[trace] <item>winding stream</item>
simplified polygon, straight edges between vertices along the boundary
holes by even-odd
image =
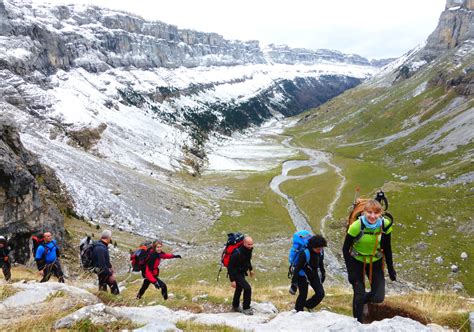
[[[329,205],[327,214],[323,217],[320,224],[322,228],[316,231],[325,237],[324,229],[326,221],[332,218],[334,207],[340,196],[341,191],[345,184],[346,178],[341,174],[341,169],[332,163],[329,154],[319,151],[311,149],[295,147],[290,145],[291,137],[283,141],[283,144],[288,147],[302,152],[308,156],[309,160],[295,160],[285,161],[282,165],[282,169],[281,174],[276,176],[271,180],[270,185],[271,190],[287,201],[286,207],[297,231],[302,230],[309,230],[314,234],[315,232],[308,223],[308,219],[298,207],[293,198],[284,193],[280,189],[280,185],[286,181],[302,179],[321,174],[327,171],[327,167],[333,168],[341,179],[341,181],[337,189],[335,196]],[[329,247],[325,249],[325,263],[330,273],[334,275],[341,275],[345,271]],[[290,171],[297,169],[303,167],[310,167],[312,171],[303,175],[288,175]]]
[[[304,152],[310,158],[307,160],[295,160],[285,161],[282,165],[282,170],[281,174],[273,178],[270,183],[270,187],[275,193],[283,198],[287,201],[286,207],[297,231],[302,230],[307,230],[312,231],[311,226],[307,223],[307,218],[298,207],[293,199],[280,190],[280,186],[284,181],[302,179],[321,174],[326,172],[326,168],[322,167],[322,164],[328,162],[327,155],[319,151],[301,148],[300,150]],[[303,167],[311,167],[311,172],[307,174],[292,176],[287,174],[291,171]],[[289,144],[290,139],[286,139],[283,143],[286,146],[293,148]]]

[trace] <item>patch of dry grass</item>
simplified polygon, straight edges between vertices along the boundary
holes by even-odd
[[[469,312],[474,311],[474,303],[473,299],[463,297],[453,293],[438,291],[440,292],[420,293],[414,293],[403,295],[389,297],[384,303],[392,307],[407,308],[407,306],[413,307],[417,311],[430,322],[455,329],[465,331],[469,331],[469,324],[465,324],[461,330],[462,326],[468,318]]]
[[[12,275],[12,282],[17,282],[23,280],[36,280],[40,281],[41,277],[37,270],[23,265],[17,265],[11,268]]]
[[[208,325],[200,324],[190,321],[179,321],[176,323],[176,327],[184,331],[206,332],[209,331],[231,332],[236,332],[241,330],[237,329],[224,325]]]
[[[0,301],[2,301],[11,296],[18,292],[17,291],[13,286],[7,284],[5,285],[0,285]]]
[[[70,329],[64,330],[65,331],[86,331],[90,332],[109,331],[124,331],[133,330],[138,328],[143,325],[133,323],[131,320],[124,319],[112,322],[108,324],[102,325],[104,324],[96,325],[87,319],[76,322]],[[63,330],[58,330],[61,331]]]
[[[54,324],[57,320],[78,310],[84,306],[83,304],[77,304],[69,309],[65,309],[61,305],[61,301],[54,301],[54,303],[48,303],[48,310],[44,310],[39,312],[32,312],[28,315],[23,316],[18,318],[14,323],[8,326],[8,331],[51,331]]]

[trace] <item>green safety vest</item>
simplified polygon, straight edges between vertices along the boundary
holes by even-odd
[[[381,244],[380,244],[382,233],[386,234],[390,234],[392,231],[392,227],[390,219],[384,217],[383,226],[374,230],[371,230],[365,227],[364,227],[362,236],[360,237],[361,229],[362,222],[360,218],[355,221],[350,225],[347,233],[356,238],[361,237],[353,243],[351,255],[357,260],[364,263],[364,258],[369,260],[372,255],[372,262],[380,260],[383,256],[381,252]],[[374,248],[377,241],[377,246],[374,252]]]

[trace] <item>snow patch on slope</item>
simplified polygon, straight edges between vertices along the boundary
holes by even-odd
[[[280,142],[272,141],[271,136],[282,132],[286,126],[291,126],[293,122],[281,120],[272,119],[258,128],[251,128],[241,133],[234,133],[231,138],[220,137],[216,136],[210,139],[207,145],[208,163],[207,168],[208,172],[221,171],[261,171],[270,169],[276,167],[284,160],[297,153],[297,151],[284,146]]]

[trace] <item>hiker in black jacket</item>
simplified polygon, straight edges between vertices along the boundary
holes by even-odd
[[[253,244],[253,239],[247,235],[243,241],[242,246],[234,250],[231,255],[228,267],[228,272],[231,283],[231,287],[235,288],[235,290],[232,305],[234,311],[241,312],[247,315],[253,315],[253,311],[250,307],[251,299],[251,286],[245,279],[248,271],[251,277],[255,276],[253,270],[251,263]],[[239,307],[240,297],[243,289],[243,304],[241,311]]]
[[[0,265],[2,269],[5,279],[8,282],[11,278],[11,265],[9,255],[10,249],[7,242],[6,238],[2,236],[0,236]]]
[[[307,249],[301,251],[298,258],[294,271],[291,284],[290,293],[294,295],[298,288],[299,292],[295,305],[295,311],[303,311],[304,307],[310,310],[317,306],[321,302],[325,295],[324,289],[322,285],[325,279],[325,275],[323,247],[327,247],[327,241],[320,235],[313,235],[308,242]],[[311,286],[315,293],[312,297],[307,300],[308,288],[308,282]],[[318,273],[318,268],[321,273],[321,278]],[[300,273],[301,270],[305,273]]]
[[[116,295],[120,293],[111,264],[109,255],[108,246],[111,242],[111,237],[112,233],[108,230],[104,230],[99,241],[95,242],[92,255],[93,262],[95,271],[98,275],[99,291],[107,291],[107,284],[110,288],[112,294]]]

